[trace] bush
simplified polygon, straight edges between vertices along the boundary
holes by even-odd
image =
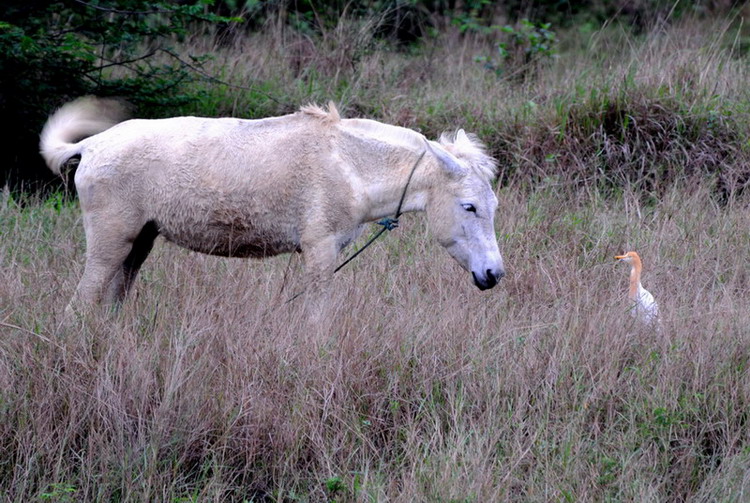
[[[71,1],[51,4],[19,1],[4,2],[0,15],[0,73],[13,77],[0,80],[0,112],[6,124],[14,125],[5,136],[3,152],[11,152],[11,157],[0,174],[0,187],[6,183],[16,186],[23,180],[38,180],[27,189],[53,180],[38,154],[38,135],[45,120],[54,108],[73,98],[86,94],[124,97],[150,115],[157,115],[170,107],[196,98],[196,94],[183,94],[181,84],[195,77],[194,69],[200,69],[202,58],[193,58],[188,61],[177,58],[167,44],[185,35],[190,23],[228,21],[203,11],[209,2],[202,1],[184,4],[160,3],[141,0],[121,0],[107,3],[107,7]],[[155,55],[173,55],[155,62]]]
[[[700,179],[703,184],[710,181],[716,194],[723,199],[742,190],[750,181],[750,157],[743,147],[742,126],[734,116],[731,103],[703,102],[714,105],[701,109],[685,99],[644,86],[621,89],[600,90],[592,89],[587,96],[560,95],[552,98],[555,113],[536,121],[529,121],[525,124],[510,124],[507,132],[502,135],[501,162],[517,166],[511,177],[531,183],[550,182],[578,185],[592,184],[609,187],[631,185],[642,194],[660,194],[675,182]],[[527,106],[533,108],[537,105],[530,101]]]

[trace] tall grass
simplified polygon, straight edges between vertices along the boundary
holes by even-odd
[[[508,61],[500,75],[486,67],[481,57],[497,54],[498,36],[460,34],[457,30],[445,30],[415,49],[399,51],[373,36],[379,21],[342,18],[336,29],[314,38],[271,24],[266,30],[240,38],[227,47],[202,36],[189,45],[189,51],[214,54],[215,69],[209,71],[235,87],[214,86],[211,97],[185,113],[259,117],[293,112],[302,103],[335,100],[348,116],[365,116],[416,129],[432,137],[447,129],[462,127],[479,134],[502,164],[501,180],[587,184],[638,182],[642,191],[659,192],[676,180],[711,175],[716,191],[724,198],[750,184],[750,119],[746,41],[749,29],[739,16],[701,21],[686,19],[637,37],[615,24],[584,34],[573,32],[560,34],[562,44],[557,58],[537,59],[523,65]]]
[[[496,230],[509,273],[495,289],[479,293],[466,274],[433,241],[421,215],[405,215],[401,227],[335,276],[325,306],[306,295],[285,303],[300,288],[303,271],[298,258],[285,256],[255,262],[192,254],[159,240],[121,312],[93,314],[76,329],[56,329],[83,269],[84,239],[77,204],[60,197],[41,202],[2,194],[0,211],[0,493],[6,501],[745,501],[750,490],[748,428],[750,340],[750,202],[740,190],[747,165],[747,59],[739,60],[727,31],[687,23],[640,39],[614,29],[582,38],[572,50],[518,78],[499,78],[474,59],[492,47],[492,41],[445,32],[434,46],[410,53],[381,47],[366,23],[344,20],[339,28],[318,39],[276,27],[220,47],[196,38],[191,50],[216,52],[214,74],[243,88],[210,87],[207,99],[190,114],[254,116],[291,112],[303,102],[336,99],[349,115],[364,115],[423,130],[430,136],[458,126],[479,133],[502,162]],[[663,317],[660,332],[637,324],[627,313],[627,273],[612,257],[632,248],[645,259],[644,285],[656,296]],[[729,171],[738,175],[719,198],[717,179]]]
[[[750,316],[748,257],[750,209],[745,201],[721,208],[711,203],[706,191],[673,190],[656,206],[644,207],[634,194],[614,199],[570,198],[548,189],[528,197],[516,188],[501,189],[497,230],[509,271],[499,288],[479,294],[463,271],[434,243],[418,214],[406,218],[403,227],[334,278],[332,297],[316,325],[310,327],[304,312],[310,299],[284,304],[302,275],[298,264],[283,257],[262,261],[229,260],[194,254],[160,242],[145,266],[135,293],[119,314],[91,318],[78,330],[56,333],[55,326],[81,272],[83,239],[75,206],[57,203],[19,207],[6,197],[2,205],[1,331],[0,486],[6,501],[27,501],[53,495],[56,500],[173,501],[325,501],[544,501],[745,500],[750,489],[748,435]],[[661,304],[662,332],[637,325],[626,312],[627,270],[616,266],[612,255],[633,248],[641,251],[646,267],[644,282]],[[280,291],[287,268],[291,282]]]

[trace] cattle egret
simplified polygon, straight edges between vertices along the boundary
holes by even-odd
[[[642,263],[638,253],[634,251],[630,251],[623,255],[616,256],[615,259],[631,265],[629,290],[628,297],[633,303],[632,312],[634,316],[646,323],[653,323],[658,321],[658,306],[654,298],[651,293],[644,289],[641,283],[642,267]]]

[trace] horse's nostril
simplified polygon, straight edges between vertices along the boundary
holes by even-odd
[[[486,269],[484,277],[479,277],[476,273],[472,272],[472,277],[473,275],[475,285],[481,290],[484,290],[492,288],[497,285],[500,279],[505,275],[504,270],[500,269]]]
[[[486,275],[486,282],[489,287],[495,286],[505,275],[505,271],[502,269],[487,269],[485,273]]]
[[[503,271],[499,270],[487,269],[486,271],[486,275],[488,279],[489,282],[494,285],[495,284],[503,277],[504,273]]]
[[[486,285],[489,289],[490,288],[496,285],[498,280],[498,279],[495,273],[496,272],[491,269],[487,269],[486,272]]]

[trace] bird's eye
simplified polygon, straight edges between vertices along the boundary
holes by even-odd
[[[469,212],[477,214],[475,213],[477,212],[476,208],[473,204],[469,203],[466,203],[462,204],[463,209]]]

